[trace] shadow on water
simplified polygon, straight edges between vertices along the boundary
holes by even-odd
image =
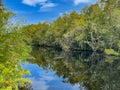
[[[46,70],[51,69],[55,72],[57,76],[62,77],[63,82],[65,83],[69,83],[73,85],[78,84],[80,84],[80,88],[83,87],[84,87],[85,90],[120,90],[120,57],[110,56],[105,56],[104,54],[100,54],[93,52],[72,52],[66,53],[62,51],[52,50],[54,49],[49,48],[43,49],[45,48],[37,48],[33,50],[32,55],[36,58],[33,60],[27,60],[31,63],[39,65],[41,67]],[[82,90],[81,88],[80,90]]]

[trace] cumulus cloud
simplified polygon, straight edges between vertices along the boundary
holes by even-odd
[[[42,5],[41,9],[44,8],[55,7],[57,5],[53,3],[42,3]]]
[[[39,5],[40,6],[40,10],[54,7],[56,6],[56,4],[51,2],[48,0],[23,0],[22,3],[23,3],[30,6],[34,6]]]
[[[37,4],[44,3],[48,0],[23,0],[22,3],[32,6],[35,6]]]
[[[77,5],[79,5],[81,3],[87,3],[95,1],[96,0],[74,0],[74,4]]]

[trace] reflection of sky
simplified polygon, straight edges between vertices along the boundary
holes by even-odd
[[[21,66],[25,69],[26,69],[30,70],[31,74],[31,76],[27,76],[27,78],[29,78],[33,83],[33,89],[36,90],[79,90],[79,85],[77,85],[77,84],[73,86],[73,85],[67,83],[63,83],[62,80],[62,78],[58,77],[55,73],[54,71],[50,70],[43,70],[42,67],[38,67],[40,66],[33,64],[29,64],[27,63]]]

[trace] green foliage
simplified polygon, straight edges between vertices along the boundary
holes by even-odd
[[[29,74],[29,72],[25,70],[22,69],[20,64],[27,59],[27,56],[29,56],[29,53],[31,50],[30,46],[26,45],[26,43],[24,42],[26,39],[24,34],[20,28],[20,27],[16,25],[12,26],[11,27],[12,23],[11,24],[10,19],[14,14],[10,12],[6,9],[4,8],[0,8],[0,90],[11,90],[13,89],[18,90],[18,85],[19,85],[26,82],[27,83],[31,82],[30,81],[23,78],[22,80],[23,75],[28,74]],[[1,4],[0,2],[0,7],[2,7]]]
[[[100,0],[99,2],[88,7],[85,7],[82,11],[81,9],[81,13],[75,12],[77,11],[72,11],[71,13],[67,14],[65,14],[59,17],[54,21],[50,23],[46,22],[37,24],[38,25],[29,25],[22,29],[28,33],[25,35],[30,35],[31,38],[33,43],[36,44],[48,46],[53,46],[57,45],[61,47],[62,47],[62,49],[66,51],[67,50],[78,48],[81,50],[84,48],[95,51],[100,51],[104,52],[106,50],[104,49],[110,48],[117,52],[120,52],[119,46],[120,34],[120,13],[119,0]]]

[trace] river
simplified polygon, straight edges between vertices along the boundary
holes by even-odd
[[[27,60],[29,61],[21,66],[25,69],[29,70],[31,73],[31,75],[30,76],[26,76],[26,78],[30,79],[33,83],[31,90],[33,89],[34,90],[120,90],[120,57],[112,56],[107,56],[101,53],[102,54],[100,54],[93,52],[68,52],[70,53],[66,52],[60,51],[49,48],[35,48],[34,50],[33,48],[32,54],[34,57],[34,59]]]

